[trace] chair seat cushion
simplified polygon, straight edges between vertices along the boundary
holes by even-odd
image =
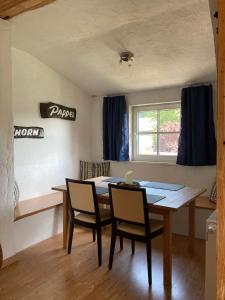
[[[145,234],[145,227],[140,225],[134,225],[129,223],[123,222],[119,224],[118,223],[117,229],[122,231],[125,232],[137,235],[144,236]],[[152,233],[158,230],[163,228],[163,221],[151,219],[150,222],[150,229],[151,233]]]
[[[90,223],[96,223],[96,219],[95,215],[88,214],[82,213],[80,213],[75,216],[75,219],[85,222]],[[100,219],[101,221],[105,221],[111,218],[111,210],[109,209],[100,208],[99,210],[100,214]]]

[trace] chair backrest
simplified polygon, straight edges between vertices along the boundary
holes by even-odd
[[[110,162],[94,162],[80,161],[80,180],[83,180],[96,177],[103,176],[109,176],[110,166]]]
[[[71,205],[71,209],[83,212],[94,213],[92,214],[96,213],[96,205],[95,207],[96,200],[95,183],[93,182],[82,181],[70,179],[67,178],[66,181],[70,204]]]
[[[113,216],[117,219],[125,221],[143,224],[147,223],[146,222],[146,214],[148,215],[147,201],[145,189],[141,188],[135,188],[125,187],[109,184],[109,192],[111,201],[112,209]]]

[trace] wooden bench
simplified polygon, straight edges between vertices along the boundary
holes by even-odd
[[[63,202],[63,194],[59,192],[55,193],[54,193],[41,196],[18,202],[14,212],[14,220],[16,221],[24,218],[56,207],[62,206]]]
[[[209,197],[205,196],[200,196],[196,199],[195,203],[195,207],[198,208],[212,210],[216,210],[216,203],[212,202]]]

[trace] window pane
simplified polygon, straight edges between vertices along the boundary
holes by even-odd
[[[141,111],[139,112],[138,113],[138,128],[139,132],[144,131],[152,131],[156,132],[157,130],[157,111]]]
[[[164,134],[159,134],[159,155],[168,155],[166,156],[173,155],[177,155],[178,145],[179,133],[166,133]]]
[[[180,130],[180,109],[178,108],[174,109],[166,109],[160,110],[160,127],[159,127],[161,132],[179,132]]]
[[[138,154],[141,155],[157,155],[157,135],[155,134],[147,134],[141,135],[141,133],[138,137]]]

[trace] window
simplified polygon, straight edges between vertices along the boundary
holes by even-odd
[[[167,103],[155,105],[141,106],[136,106],[132,108],[133,114],[132,122],[133,126],[132,134],[133,152],[133,159],[136,160],[165,161],[172,161],[176,159],[178,147],[178,142],[180,130],[180,102],[174,103]]]

